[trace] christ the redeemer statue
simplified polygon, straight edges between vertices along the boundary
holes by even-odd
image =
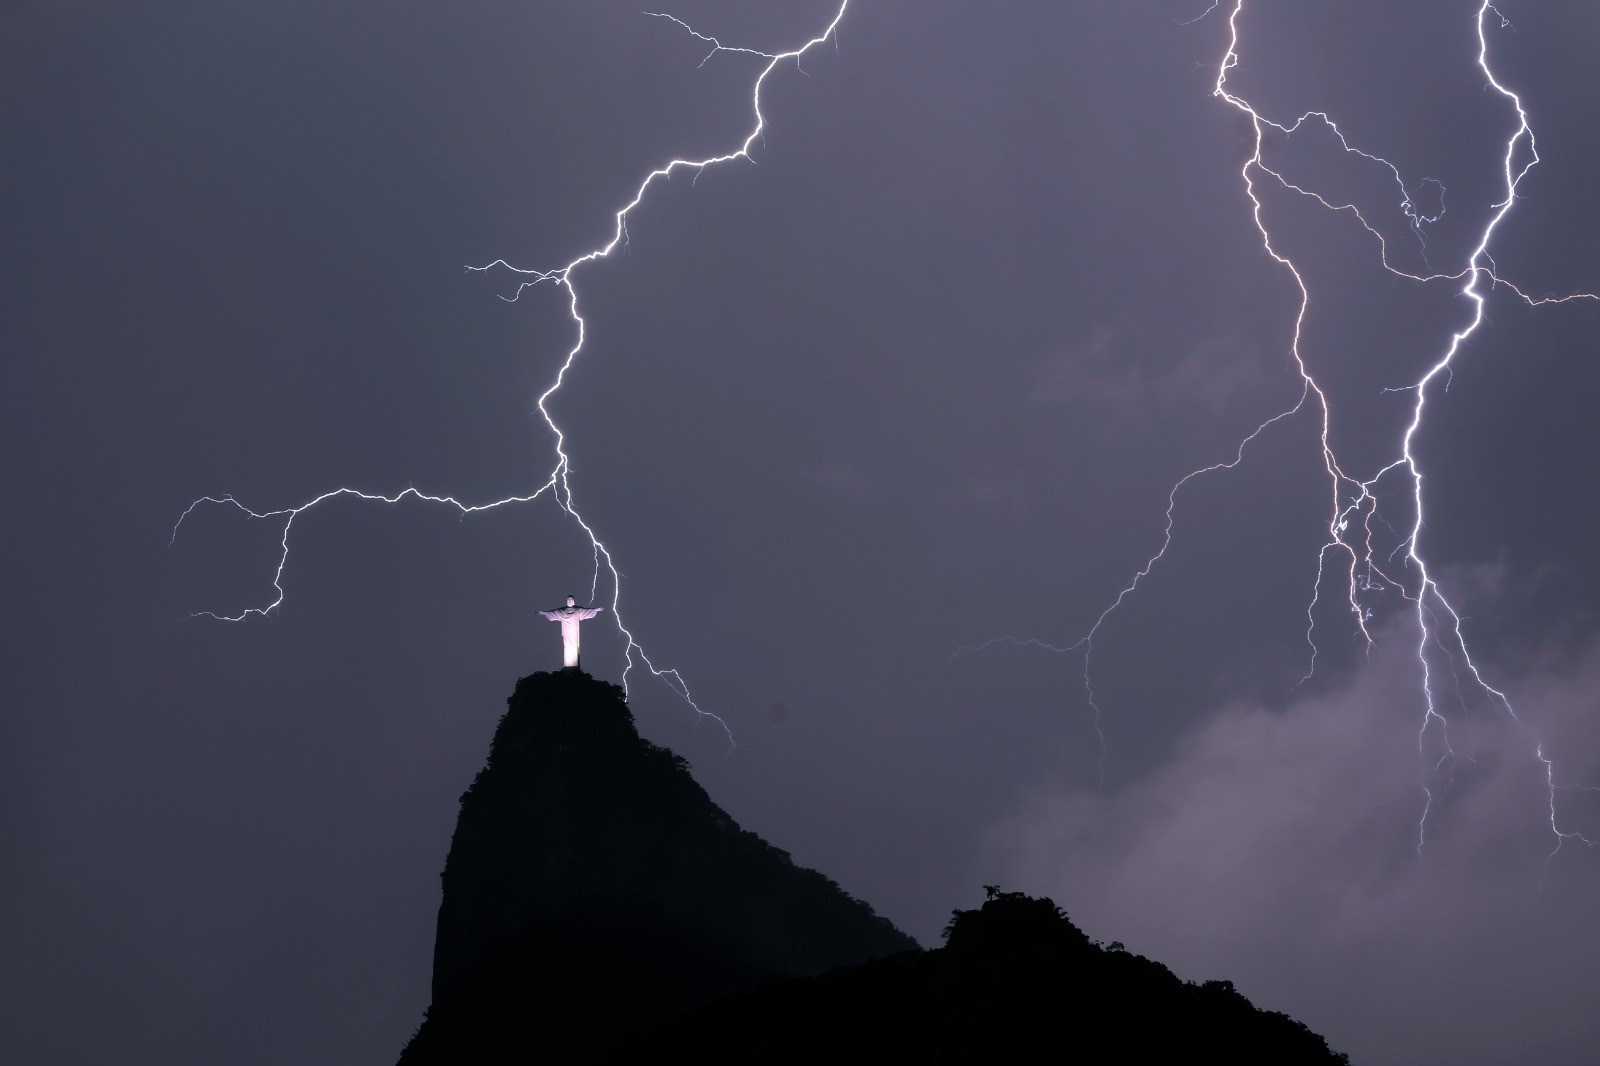
[[[543,610],[538,612],[546,618],[561,623],[564,659],[564,667],[571,669],[579,668],[580,623],[593,618],[602,611],[603,607],[588,608],[577,606],[574,597],[568,595],[565,607],[552,610]]]

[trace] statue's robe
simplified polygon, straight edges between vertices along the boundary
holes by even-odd
[[[580,622],[593,618],[605,608],[588,608],[577,606],[568,606],[552,610],[538,612],[546,618],[561,623],[562,631],[564,662],[564,667],[577,667],[579,662]]]

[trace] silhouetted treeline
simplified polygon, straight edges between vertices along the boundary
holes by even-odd
[[[1264,1064],[1348,1063],[1346,1056],[1332,1052],[1321,1037],[1288,1016],[1256,1009],[1226,981],[1184,983],[1158,962],[1090,941],[1052,901],[1002,892],[975,910],[956,912],[942,949],[905,953],[811,978],[773,980],[755,991],[710,1004],[634,1038],[614,1056],[617,1062],[680,1061],[708,1064],[830,1062],[1017,1063],[1086,1061],[1093,1063],[1177,1063],[1193,1061]]]

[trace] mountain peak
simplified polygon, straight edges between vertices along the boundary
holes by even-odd
[[[602,1056],[625,1035],[715,997],[750,989],[768,977],[808,975],[917,947],[913,941],[818,872],[795,866],[788,855],[738,826],[694,781],[683,758],[638,736],[622,690],[574,669],[522,677],[494,736],[487,764],[465,793],[445,869],[435,951],[432,1006],[401,1063],[521,1061],[537,1050],[569,1062]]]

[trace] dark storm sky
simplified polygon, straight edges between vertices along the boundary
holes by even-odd
[[[1250,127],[1210,93],[1228,25],[1202,3],[853,2],[836,42],[769,78],[757,160],[658,185],[630,220],[628,249],[577,274],[590,341],[553,410],[569,434],[576,502],[616,554],[627,622],[656,663],[677,667],[739,744],[638,672],[632,702],[644,734],[679,751],[734,817],[861,896],[925,943],[986,882],[1052,895],[1087,930],[1300,1017],[1363,1063],[1587,1062],[1600,1035],[1599,857],[1570,845],[1552,861],[1540,742],[1560,784],[1600,784],[1593,418],[1600,305],[1529,309],[1498,293],[1417,442],[1430,498],[1424,545],[1486,676],[1517,704],[1523,729],[1461,686],[1441,690],[1463,756],[1418,856],[1420,693],[1408,609],[1378,602],[1370,658],[1326,597],[1318,676],[1305,686],[1305,618],[1329,501],[1310,416],[1279,424],[1238,468],[1186,488],[1171,552],[1100,633],[1094,662],[1107,747],[1103,783],[1080,657],[1011,646],[951,655],[1000,634],[1070,644],[1160,544],[1167,490],[1185,471],[1220,460],[1299,392],[1288,351],[1298,290],[1262,250],[1240,179]],[[589,589],[588,543],[548,501],[462,520],[452,509],[333,502],[297,520],[282,609],[238,626],[185,617],[270,603],[277,530],[220,509],[199,511],[169,550],[173,522],[194,497],[231,493],[258,511],[294,505],[339,485],[489,500],[538,487],[553,443],[532,405],[573,340],[561,294],[461,269],[496,259],[555,268],[600,242],[643,174],[666,159],[723,152],[745,135],[757,58],[720,54],[627,4],[174,3],[26,3],[0,45],[0,332],[11,369],[5,435],[7,669],[0,673],[1,1058],[25,1063],[391,1062],[426,1006],[438,878],[457,807],[517,676],[560,664],[557,630],[532,612]],[[1248,8],[1232,87],[1278,118],[1327,109],[1357,144],[1447,188],[1424,263],[1385,173],[1340,157],[1314,135],[1270,147],[1288,177],[1369,212],[1401,270],[1456,272],[1487,219],[1513,114],[1475,67],[1474,4],[1432,1]],[[1450,283],[1421,286],[1382,273],[1367,233],[1283,190],[1263,189],[1267,220],[1312,287],[1302,349],[1334,402],[1333,442],[1363,474],[1391,458],[1413,381],[1471,310]],[[1501,273],[1531,293],[1600,291],[1595,7],[1507,1],[1490,37],[1495,68],[1525,96],[1543,158],[1492,248]],[[825,25],[832,2],[696,0],[668,10],[730,44],[783,50]],[[623,645],[609,624],[587,626],[585,667],[616,680]],[[1555,793],[1562,824],[1600,836],[1600,812],[1565,786]]]

